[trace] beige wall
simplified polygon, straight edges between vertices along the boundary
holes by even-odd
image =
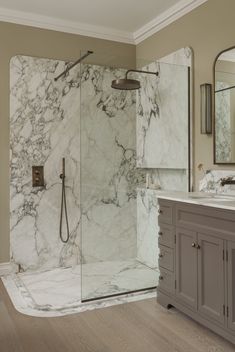
[[[154,58],[159,58],[168,54],[182,47],[189,46],[193,49],[194,53],[194,119],[195,123],[194,134],[194,161],[195,183],[197,188],[198,182],[203,173],[197,171],[197,165],[203,162],[205,169],[211,168],[230,169],[235,170],[235,166],[220,166],[213,165],[213,137],[200,134],[200,84],[205,83],[213,83],[213,67],[214,59],[220,51],[235,45],[235,21],[234,17],[235,11],[235,0],[208,0],[207,2],[167,27],[145,40],[137,46],[137,62],[141,59],[145,58],[146,60]]]
[[[39,29],[0,22],[0,162],[0,224],[0,262],[9,262],[9,62],[11,57],[18,54],[66,60],[74,60],[78,58],[80,54],[80,50],[92,50],[104,55],[99,56],[100,64],[105,58],[105,54],[109,59],[112,52],[113,62],[116,60],[117,66],[128,67],[135,67],[135,59],[136,49],[134,45],[125,44],[75,35]]]

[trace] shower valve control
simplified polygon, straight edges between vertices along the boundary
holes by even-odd
[[[33,166],[32,169],[32,186],[35,187],[44,187],[44,170],[43,166]]]

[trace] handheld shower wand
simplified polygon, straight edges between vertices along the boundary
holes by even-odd
[[[62,192],[61,203],[60,222],[60,226],[59,230],[60,238],[63,243],[67,243],[69,240],[70,235],[68,218],[67,207],[66,197],[65,178],[65,158],[62,158],[62,172],[60,175],[60,177],[62,181]],[[66,238],[64,238],[62,233],[63,217],[63,211],[64,209],[66,224],[66,229],[67,235],[66,233]]]

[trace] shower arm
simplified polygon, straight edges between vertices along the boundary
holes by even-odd
[[[72,64],[68,67],[60,74],[55,78],[54,77],[54,81],[56,81],[60,78],[65,75],[74,67],[78,64],[88,56],[94,53],[92,52],[94,51],[87,51],[85,54]]]
[[[130,72],[135,72],[139,73],[150,74],[158,76],[159,74],[159,72],[156,72],[146,71],[134,69],[131,69],[127,71],[125,75],[126,80],[128,75]]]

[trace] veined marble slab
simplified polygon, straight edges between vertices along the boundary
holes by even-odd
[[[157,168],[188,169],[188,124],[189,120],[188,111],[189,98],[188,93],[188,65],[183,64],[179,65],[175,64],[176,57],[173,54],[164,60],[171,63],[165,63],[163,58],[144,67],[142,69],[155,72],[160,72],[157,78],[152,75],[138,75],[141,82],[141,88],[137,94],[137,166],[145,168]],[[186,60],[188,64],[191,59],[191,54]],[[182,52],[177,56],[182,57]]]
[[[149,189],[143,189],[139,188],[137,192],[137,259],[141,262],[152,268],[158,268],[158,257],[159,253],[158,242],[158,233],[159,229],[158,222],[158,215],[157,210],[158,206],[157,195],[157,191]]]
[[[2,280],[13,303],[16,309],[22,313],[28,315],[40,317],[49,317],[60,316],[77,313],[85,311],[138,300],[150,298],[156,296],[156,290],[148,290],[143,292],[128,294],[130,282],[133,290],[141,289],[156,286],[158,279],[158,272],[147,267],[137,261],[132,260],[124,262],[109,262],[90,264],[86,264],[82,267],[79,265],[72,268],[58,268],[43,272],[23,273],[12,275],[2,277]],[[100,300],[92,302],[82,303],[80,299],[96,298],[104,295],[120,293],[124,293],[128,293],[119,297]],[[81,287],[81,271],[83,276]]]
[[[235,171],[229,170],[207,170],[203,176],[199,183],[199,190],[202,192],[208,192],[215,193],[228,194],[235,195],[235,186],[233,185],[229,185],[221,186],[220,180],[223,178],[232,177],[230,178],[235,179]]]
[[[22,56],[16,56],[11,61],[10,153],[11,173],[10,185],[11,189],[10,209],[11,213],[11,253],[12,261],[20,266],[22,270],[43,270],[56,267],[73,265],[104,260],[122,260],[136,257],[136,186],[145,181],[145,172],[136,169],[136,143],[135,128],[136,124],[135,107],[135,92],[118,92],[111,88],[111,81],[124,75],[125,70],[95,65],[82,65],[81,82],[79,66],[70,71],[69,75],[54,82],[54,78],[65,69],[66,63],[60,61]],[[61,181],[59,177],[62,166],[62,157],[66,158],[66,186],[70,232],[70,241],[64,245],[59,238],[59,226],[61,195]],[[44,165],[46,188],[32,188],[31,169],[33,165]],[[82,222],[82,234],[79,230]],[[80,212],[82,202],[82,218]],[[81,249],[81,235],[83,239]]]
[[[136,93],[131,91],[118,91],[111,88],[111,81],[118,78],[123,77],[125,71],[87,64],[83,65],[81,99],[81,191],[82,213],[82,248],[83,258],[86,263],[104,260],[125,260],[131,258],[136,258],[137,251],[136,204],[136,187],[145,182],[145,172],[136,168]]]
[[[10,237],[12,261],[21,266],[22,270],[74,265],[80,262],[79,226],[80,218],[80,202],[79,185],[80,163],[79,121],[80,105],[79,78],[79,67],[75,68],[67,77],[54,83],[54,78],[66,68],[66,62],[22,56],[16,56],[11,59],[10,68]],[[70,239],[67,244],[62,244],[59,238],[59,224],[61,193],[61,181],[59,177],[62,167],[62,157],[66,158],[66,181],[67,203],[69,215]],[[44,165],[45,188],[40,187],[32,188],[32,165]]]

